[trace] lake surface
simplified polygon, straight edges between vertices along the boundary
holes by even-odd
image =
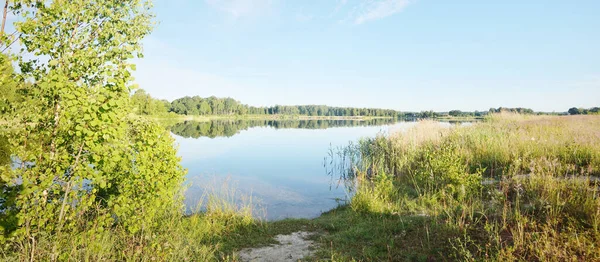
[[[228,191],[230,200],[248,203],[250,195],[255,217],[271,220],[277,220],[287,218],[314,218],[343,202],[349,195],[344,185],[339,185],[328,175],[324,166],[324,160],[332,147],[344,146],[363,137],[372,137],[379,133],[405,129],[415,124],[414,122],[398,122],[380,119],[376,121],[234,121],[193,122],[179,123],[170,128],[178,144],[183,166],[188,169],[187,179],[190,184],[186,194],[186,204],[189,210],[194,210],[207,192],[221,193]],[[235,189],[235,195],[231,195],[230,189]]]

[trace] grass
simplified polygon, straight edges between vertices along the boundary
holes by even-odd
[[[531,261],[600,261],[600,193],[598,179],[600,169],[600,118],[592,116],[567,117],[503,114],[489,116],[485,122],[468,127],[443,128],[431,122],[423,122],[410,131],[363,140],[348,151],[359,156],[347,176],[358,181],[358,187],[349,205],[327,213],[314,221],[330,232],[322,237],[322,244],[329,247],[318,254],[342,261],[454,260]]]
[[[307,219],[289,219],[272,222],[265,222],[252,217],[253,206],[250,199],[237,201],[236,190],[226,181],[220,188],[211,188],[200,199],[195,213],[185,216],[183,210],[167,210],[153,222],[154,226],[133,234],[118,224],[109,228],[98,226],[95,219],[103,217],[105,209],[99,208],[93,218],[81,216],[62,230],[36,235],[35,241],[24,240],[20,242],[0,242],[0,260],[5,261],[238,261],[238,251],[244,248],[265,246],[276,243],[274,237],[281,234],[290,234],[297,231],[322,232],[318,225]]]
[[[446,229],[436,227],[427,216],[400,216],[369,213],[360,213],[347,206],[335,209],[326,213],[313,221],[327,233],[320,237],[321,248],[317,254],[317,259],[327,259],[337,261],[348,261],[352,260],[369,261],[393,261],[426,260],[440,257],[434,254],[445,253],[446,244],[444,245]]]
[[[51,232],[53,234],[38,235],[35,242],[25,241],[17,243],[6,243],[0,251],[0,258],[6,261],[145,261],[218,261],[235,259],[234,252],[242,244],[238,242],[239,236],[250,232],[264,232],[266,227],[264,223],[251,217],[246,207],[236,207],[232,205],[225,205],[219,200],[213,201],[211,196],[207,202],[208,207],[207,211],[188,216],[177,210],[163,214],[154,221],[154,226],[134,234],[117,225],[110,228],[104,228],[99,226],[87,217],[81,217],[69,226],[68,230]]]
[[[238,199],[237,191],[226,181],[220,187],[209,188],[199,200],[198,206],[193,214],[186,216],[183,209],[166,210],[153,221],[153,226],[136,233],[132,233],[118,224],[112,227],[104,228],[95,223],[99,218],[106,217],[103,213],[105,209],[98,207],[95,214],[80,216],[72,223],[65,226],[65,230],[57,230],[37,235],[34,241],[27,239],[21,241],[3,242],[0,238],[0,261],[238,261],[237,252],[243,248],[264,246],[275,243],[274,236],[281,234],[289,234],[300,230],[315,231],[316,227],[307,219],[290,219],[268,223],[253,217],[252,198]]]

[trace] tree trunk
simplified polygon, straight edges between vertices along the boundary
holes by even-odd
[[[9,0],[6,0],[3,12],[3,17],[1,26],[0,31],[1,32],[0,35],[4,35],[5,30],[5,26],[7,17],[8,6],[9,4]]]

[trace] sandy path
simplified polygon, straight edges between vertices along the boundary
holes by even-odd
[[[312,255],[314,251],[310,248],[314,242],[305,239],[313,233],[299,231],[301,232],[296,232],[289,235],[279,235],[274,238],[281,244],[258,248],[251,248],[242,250],[239,255],[241,260],[245,262],[263,261],[268,262],[291,261],[297,261]]]

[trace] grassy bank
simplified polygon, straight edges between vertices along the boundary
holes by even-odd
[[[354,259],[366,261],[393,260],[439,260],[562,261],[567,260],[600,261],[600,203],[598,178],[600,169],[600,117],[541,117],[514,115],[493,115],[485,122],[469,127],[443,128],[436,124],[425,122],[405,133],[363,140],[356,146],[350,147],[346,154],[354,154],[353,171],[346,174],[359,181],[357,191],[349,206],[331,211],[312,221],[328,232],[320,239],[323,246],[319,256],[345,261]]]

